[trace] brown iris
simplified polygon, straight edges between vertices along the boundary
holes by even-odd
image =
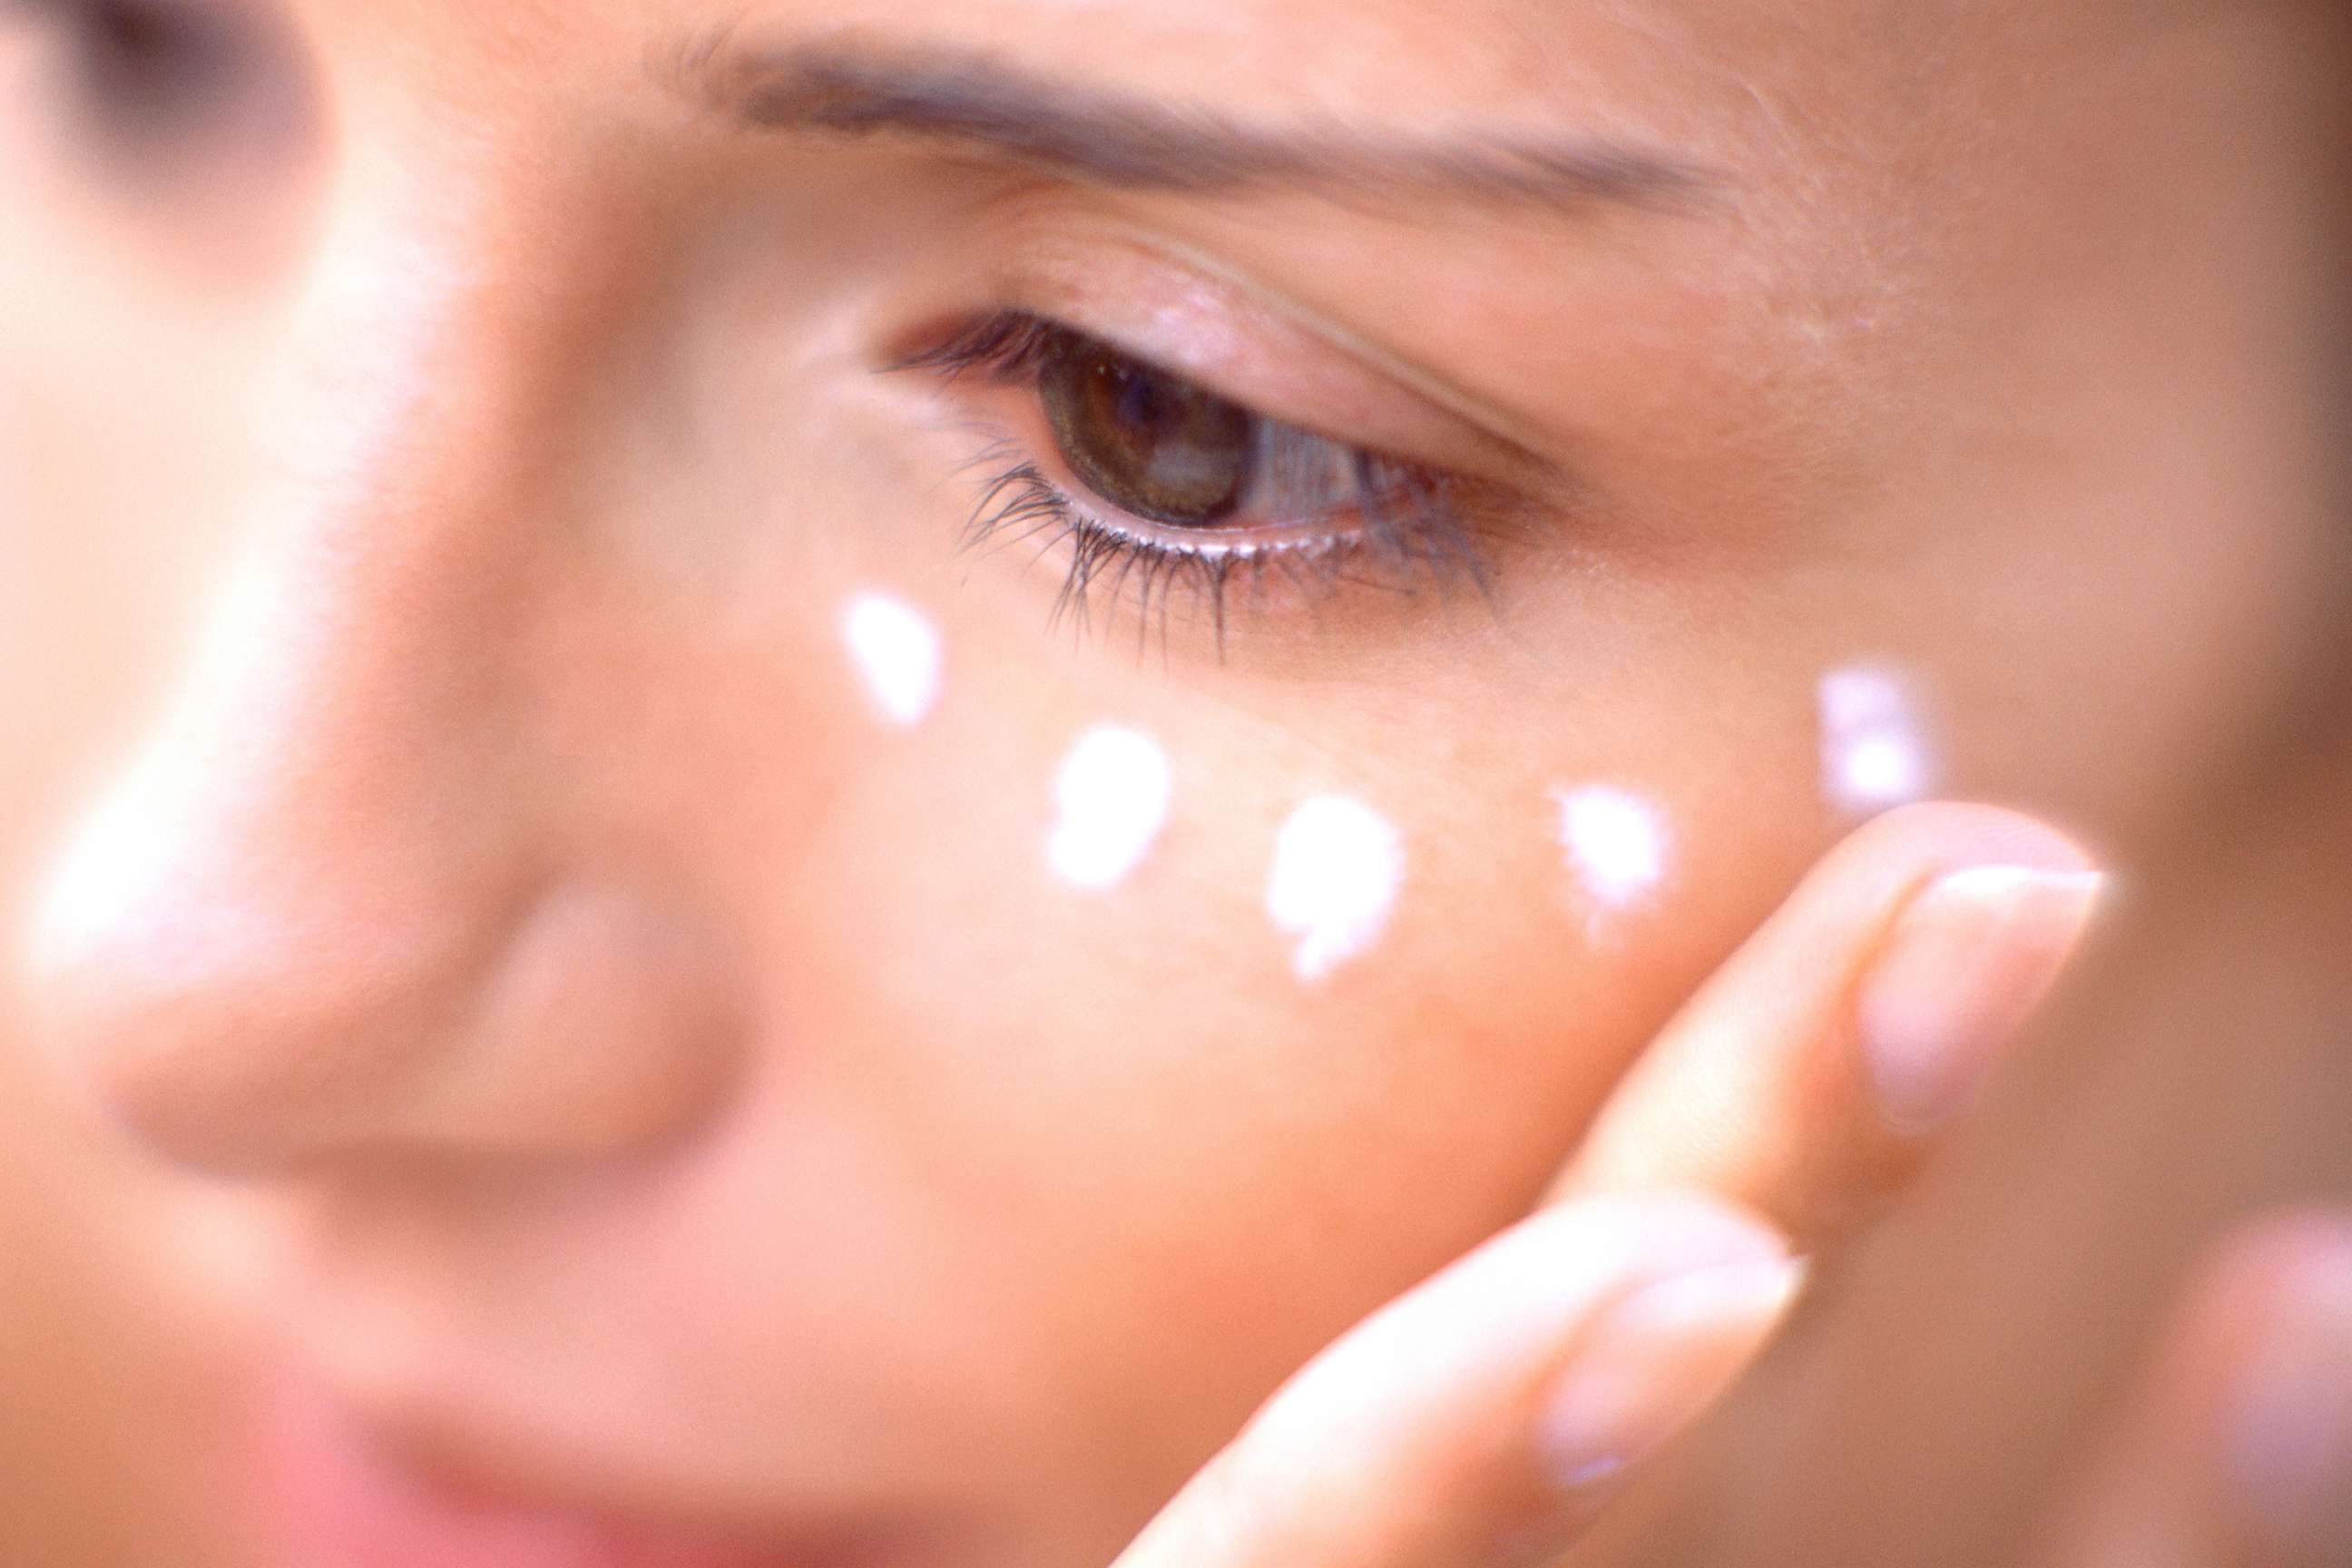
[[[1087,339],[1073,336],[1049,348],[1041,369],[1039,392],[1061,453],[1080,479],[1105,500],[1148,521],[1185,528],[1205,528],[1224,521],[1240,509],[1252,486],[1260,443],[1261,421],[1247,410],[1181,379]]]

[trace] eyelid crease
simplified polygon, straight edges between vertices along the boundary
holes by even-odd
[[[1514,421],[1457,387],[1204,257],[1192,261],[1169,244],[1126,230],[1070,233],[1066,209],[1056,200],[1040,226],[1015,213],[1000,244],[1013,258],[983,269],[984,296],[1001,309],[1021,310],[1071,328],[1141,362],[1199,384],[1252,411],[1345,444],[1367,445],[1400,458],[1468,474],[1530,494],[1572,491],[1571,475],[1543,450],[1543,439],[1513,431]],[[899,340],[902,345],[940,335],[937,327]],[[1198,323],[1191,337],[1218,345],[1205,354],[1182,329]],[[1149,321],[1159,330],[1138,332],[1129,323]],[[1353,405],[1353,418],[1329,411]]]
[[[950,384],[973,375],[986,375],[996,384],[1020,387],[1034,395],[1043,395],[1041,381],[1053,356],[1092,346],[1179,381],[1190,378],[1084,331],[1028,311],[1013,310],[987,316],[942,343],[904,358],[887,370],[930,370]],[[1259,426],[1260,483],[1277,491],[1286,482],[1302,489],[1313,467],[1307,455],[1319,451],[1346,465],[1352,493],[1347,505],[1360,508],[1386,500],[1403,489],[1457,486],[1470,481],[1439,464],[1423,463],[1340,435],[1325,433],[1225,398]],[[1328,530],[1328,515],[1262,518],[1254,533],[1256,546],[1279,547],[1287,542],[1265,537],[1274,529]],[[1205,541],[1222,539],[1219,549],[1234,550],[1240,527],[1223,530],[1203,529],[1169,542],[1174,547],[1206,550]],[[1202,388],[1214,397],[1224,396],[1213,388]]]
[[[1086,629],[1104,597],[1168,628],[1175,602],[1191,597],[1203,606],[1223,649],[1231,600],[1309,602],[1366,586],[1440,604],[1465,583],[1494,615],[1498,553],[1530,542],[1577,509],[1580,489],[1558,465],[1415,383],[1366,363],[1305,310],[1269,309],[1266,290],[1239,289],[1225,268],[1186,267],[1159,243],[1073,226],[1066,201],[999,206],[997,231],[976,268],[965,251],[925,325],[886,338],[879,371],[928,371],[942,389],[967,379],[1019,399],[1020,417],[950,417],[943,426],[995,437],[995,445],[961,471],[982,470],[962,542],[968,553],[1023,545],[1033,564],[1060,554],[1064,573],[1051,620]],[[1042,402],[1050,355],[1086,343],[1229,403],[1262,424],[1328,449],[1350,480],[1311,511],[1291,512],[1279,485],[1227,525],[1181,531],[1129,513],[1116,497],[1102,497],[1066,458]]]
[[[1207,251],[1133,224],[1106,223],[1105,234],[1157,261],[1186,271],[1234,298],[1234,302],[1384,377],[1471,428],[1495,449],[1522,483],[1559,483],[1568,476],[1544,451],[1554,441],[1509,411],[1425,365],[1395,352],[1358,329],[1333,321],[1286,291]]]

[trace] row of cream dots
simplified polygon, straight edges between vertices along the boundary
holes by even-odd
[[[1377,944],[1403,886],[1407,860],[1402,834],[1383,816],[1361,801],[1333,794],[1310,799],[1294,811],[1277,834],[1265,900],[1270,921],[1291,946],[1294,971],[1303,982],[1317,983]],[[1105,725],[1080,736],[1058,772],[1047,859],[1065,883],[1098,892],[1119,886],[1147,860],[1171,819],[1174,796],[1173,768],[1163,747],[1138,730]],[[1886,669],[1854,666],[1825,676],[1819,689],[1824,793],[1842,810],[1866,814],[1925,796],[1932,772],[1905,682]],[[1670,875],[1672,841],[1663,811],[1639,795],[1612,784],[1591,784],[1555,792],[1560,843],[1583,894],[1592,936],[1601,936],[1601,922],[1649,899]],[[853,601],[843,616],[844,637],[878,711],[896,726],[919,726],[938,702],[945,658],[937,625],[914,607],[887,595],[865,595]]]

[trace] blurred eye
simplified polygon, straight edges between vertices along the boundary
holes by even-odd
[[[233,79],[237,60],[236,42],[216,20],[163,0],[89,0],[65,9],[78,83],[89,105],[147,132],[184,122]]]
[[[60,69],[59,93],[72,129],[101,153],[123,163],[149,166],[217,149],[223,136],[283,132],[291,123],[287,111],[299,101],[299,64],[281,25],[247,0],[33,0],[29,8],[52,27]]]

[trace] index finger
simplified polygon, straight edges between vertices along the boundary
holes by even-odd
[[[2040,1000],[2080,941],[2102,884],[2083,849],[2053,828],[2012,810],[1939,802],[1895,811],[1866,825],[1830,852],[1780,909],[1676,1016],[1621,1085],[1555,1186],[1553,1196],[1651,1188],[1701,1189],[1769,1215],[1799,1235],[1828,1232],[1873,1205],[1911,1170]]]

